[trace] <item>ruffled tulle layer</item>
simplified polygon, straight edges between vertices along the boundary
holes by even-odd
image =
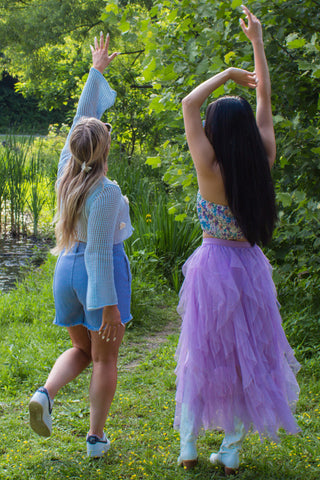
[[[180,338],[176,354],[177,365],[176,369],[177,381],[175,427],[179,429],[182,403],[194,414],[194,430],[197,434],[200,428],[209,429],[221,428],[228,432],[233,432],[235,417],[242,420],[246,429],[252,427],[259,432],[261,439],[266,436],[277,440],[277,432],[280,427],[291,433],[296,433],[299,429],[292,413],[299,396],[299,388],[295,376],[300,367],[287,340],[282,327],[270,264],[258,246],[252,247],[246,243],[209,239],[205,239],[202,245],[192,254],[183,267],[185,279],[181,289],[178,310],[183,320]]]

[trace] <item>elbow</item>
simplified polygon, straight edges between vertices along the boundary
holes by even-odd
[[[189,112],[193,110],[200,110],[200,107],[190,94],[188,95],[182,99],[182,108],[183,112]]]
[[[187,96],[183,98],[181,104],[182,102],[182,107],[183,109],[187,108],[190,103],[190,98],[188,94]]]
[[[272,168],[274,164],[276,159],[276,155],[275,154],[273,155],[268,157],[268,161],[270,169]]]
[[[270,149],[272,150],[268,152],[267,156],[270,169],[272,168],[276,160],[276,147],[275,145]]]

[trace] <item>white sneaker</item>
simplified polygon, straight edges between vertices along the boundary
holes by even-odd
[[[103,434],[103,438],[99,438],[98,436],[94,435],[90,435],[88,434],[86,439],[87,445],[87,456],[90,457],[97,458],[102,456],[109,450],[111,443],[108,439],[105,434]]]
[[[47,389],[41,386],[35,393],[31,399],[29,403],[30,423],[31,428],[39,435],[46,437],[50,437],[52,430],[52,420],[51,416],[52,408],[53,403],[50,398]]]

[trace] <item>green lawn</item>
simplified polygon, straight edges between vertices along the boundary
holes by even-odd
[[[174,399],[175,394],[174,355],[179,333],[179,321],[175,312],[176,294],[165,294],[156,305],[151,298],[153,320],[149,325],[147,311],[127,332],[121,349],[118,388],[107,423],[106,432],[112,442],[111,449],[105,459],[87,460],[85,439],[89,420],[88,389],[90,369],[56,395],[53,415],[53,435],[47,439],[39,437],[28,427],[28,401],[35,388],[42,384],[55,358],[69,343],[66,332],[52,325],[53,307],[51,297],[51,285],[47,278],[53,272],[50,261],[34,280],[34,274],[16,292],[0,297],[0,321],[2,334],[0,342],[0,423],[0,480],[90,479],[200,479],[204,480],[225,478],[222,469],[209,464],[209,454],[218,448],[223,435],[218,432],[207,433],[198,439],[199,464],[191,473],[176,465],[179,448],[179,435],[172,427],[175,406]],[[319,480],[320,462],[319,378],[320,364],[318,359],[304,361],[299,376],[301,396],[296,415],[303,432],[296,436],[281,435],[282,442],[277,445],[268,442],[261,444],[257,434],[247,436],[242,453],[240,471],[236,478],[265,480],[278,479]]]

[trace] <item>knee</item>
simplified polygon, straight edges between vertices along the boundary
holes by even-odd
[[[80,345],[74,344],[73,347],[74,348],[78,350],[81,354],[87,361],[89,364],[92,360],[92,356],[91,349],[87,347],[84,347]]]
[[[112,365],[117,366],[118,352],[93,352],[92,355],[92,362],[96,364],[100,364],[101,363],[106,364],[112,366]]]

